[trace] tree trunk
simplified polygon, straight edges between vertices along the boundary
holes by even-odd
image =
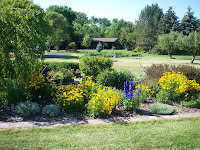
[[[170,53],[170,51],[168,51],[168,54],[171,59],[173,59]]]
[[[195,58],[195,56],[193,55],[191,62],[193,65]]]

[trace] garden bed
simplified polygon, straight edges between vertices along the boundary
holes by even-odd
[[[90,119],[93,117],[89,117],[86,112],[81,112],[67,113],[63,111],[56,117],[51,117],[44,115],[43,115],[40,113],[39,115],[27,117],[23,117],[18,114],[14,111],[13,111],[8,108],[5,108],[0,110],[0,122],[23,122],[21,121],[30,122],[35,122],[33,121],[42,122],[48,122],[61,121],[78,120],[85,120]],[[157,102],[156,99],[151,99],[153,100],[148,100],[147,102],[141,103],[139,108],[136,113],[136,116],[156,116],[156,114],[152,113],[149,108],[149,104],[155,102]],[[200,109],[194,108],[188,108],[184,107],[177,103],[173,102],[171,102],[170,105],[173,106],[174,110],[174,112],[170,115],[174,115],[188,113],[200,112]],[[125,111],[123,107],[116,107],[116,109],[114,110],[109,118],[116,117],[133,117],[134,115],[132,111]],[[40,103],[40,107],[43,108],[48,103]],[[53,103],[50,100],[48,104]]]

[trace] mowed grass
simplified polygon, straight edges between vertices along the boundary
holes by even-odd
[[[150,66],[153,64],[161,64],[180,65],[189,65],[197,67],[200,67],[200,56],[197,56],[194,62],[194,64],[190,64],[190,62],[192,58],[192,56],[178,56],[176,55],[172,57],[176,59],[170,59],[168,55],[162,55],[144,54],[143,52],[142,57],[139,57],[139,59],[136,57],[129,57],[115,58],[111,58],[112,60],[116,60],[116,62],[114,62],[113,68],[119,70],[128,70],[132,72],[137,76],[139,76],[144,73],[143,72],[142,66],[143,68],[149,66]],[[56,58],[52,59],[48,59],[44,61],[57,61],[62,62],[60,61],[75,62],[79,62],[79,59],[63,59],[65,58],[59,59]],[[77,53],[69,53],[70,55],[75,56],[79,56],[79,57],[83,56],[83,54]],[[115,50],[117,51],[125,53],[132,53],[131,51],[119,50]],[[112,50],[103,50],[103,52],[112,52]],[[87,50],[78,50],[81,51],[89,51]],[[88,50],[91,51],[96,51],[94,50]],[[57,51],[60,52],[65,52],[63,51]]]
[[[200,116],[195,118],[169,119],[160,120],[142,121],[127,123],[128,122],[120,123],[114,123],[94,125],[76,125],[56,127],[48,127],[5,129],[0,129],[0,149],[34,149],[76,149],[80,150],[85,149],[140,149],[181,149],[200,149]]]

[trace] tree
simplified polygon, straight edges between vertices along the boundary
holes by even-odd
[[[82,26],[85,24],[89,23],[88,18],[86,14],[81,12],[76,12],[76,17],[75,21],[76,25],[77,23],[81,25]]]
[[[51,7],[47,8],[47,12],[56,12],[63,15],[65,17],[67,26],[68,35],[72,41],[73,41],[75,37],[73,25],[75,24],[73,24],[76,18],[76,13],[69,7],[65,6],[61,6],[53,5],[54,6],[49,6]],[[67,41],[66,41],[65,44],[69,42]]]
[[[179,49],[177,42],[177,38],[179,37],[181,33],[171,31],[169,34],[163,34],[158,36],[157,48],[158,47],[160,49],[169,51],[168,52],[168,54],[172,60],[172,56],[171,56],[174,51],[178,49]]]
[[[183,35],[189,35],[191,32],[198,31],[198,26],[199,28],[198,24],[198,22],[196,18],[196,17],[193,16],[193,12],[191,12],[191,7],[188,7],[188,12],[184,16],[181,22],[181,29],[183,33]]]
[[[143,42],[139,44],[143,44],[148,45],[152,48],[155,44],[157,40],[158,23],[159,25],[160,21],[161,17],[162,19],[163,13],[162,9],[159,8],[158,4],[152,4],[151,6],[147,5],[141,12],[139,16],[139,20],[136,23],[136,25],[137,35],[141,37],[138,38]],[[139,34],[142,32],[144,34]]]
[[[128,33],[126,38],[127,42],[127,46],[133,50],[136,44],[136,37],[137,37],[135,33]]]
[[[49,45],[49,49],[50,51],[50,47],[53,46],[57,48],[55,49],[59,49],[59,46],[64,42],[70,43],[69,42],[71,41],[68,29],[68,24],[64,16],[63,15],[56,12],[47,12],[46,15],[46,20],[48,21],[51,28],[50,31],[50,35],[46,38],[48,39],[47,42],[48,47]]]
[[[200,54],[200,37],[199,32],[198,34],[195,30],[195,32],[191,32],[188,36],[184,35],[186,36],[180,35],[178,38],[178,40],[179,46],[182,48],[180,49],[187,50],[192,57],[191,63],[194,63],[195,57],[195,56]]]
[[[179,31],[180,29],[179,21],[177,20],[178,18],[175,14],[175,13],[176,12],[172,11],[172,7],[169,7],[168,11],[165,14],[161,19],[160,21],[159,28],[159,34],[167,34],[171,32],[169,31]]]
[[[83,39],[82,44],[84,46],[88,48],[91,44],[91,39],[89,35],[87,34],[86,34]]]
[[[14,77],[19,74],[26,71],[30,70],[34,70],[37,65],[38,59],[38,55],[43,56],[45,48],[44,44],[46,40],[48,33],[48,23],[44,20],[45,12],[38,6],[34,4],[28,0],[2,0],[0,3],[0,43],[1,62],[3,65],[1,72],[7,77]],[[10,59],[9,54],[11,52],[13,52],[15,56],[13,60]],[[36,48],[38,44],[40,48]]]

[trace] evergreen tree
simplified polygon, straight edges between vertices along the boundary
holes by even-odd
[[[172,7],[169,7],[168,11],[165,14],[162,18],[159,25],[159,34],[166,34],[170,33],[171,29],[173,31],[179,31],[180,29],[179,21],[177,20],[178,18],[175,14],[175,13],[176,12],[172,11]]]
[[[188,11],[184,17],[183,18],[181,24],[181,29],[184,35],[188,35],[192,32],[194,31],[198,31],[198,25],[196,17],[193,16],[193,12],[191,12],[191,7],[188,7]]]

